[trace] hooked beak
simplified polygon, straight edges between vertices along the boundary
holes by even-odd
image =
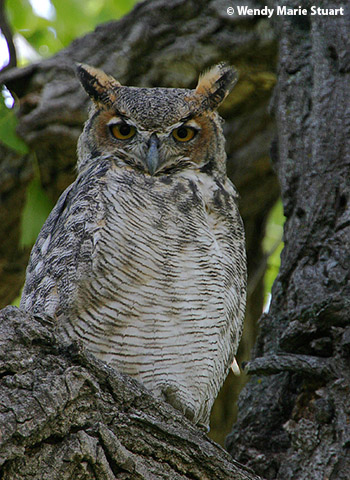
[[[148,142],[148,149],[147,154],[145,159],[145,163],[150,174],[153,176],[154,174],[157,170],[159,166],[159,149],[158,151],[159,144],[159,140],[155,132],[150,137],[150,138]]]

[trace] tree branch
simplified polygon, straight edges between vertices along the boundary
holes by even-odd
[[[137,381],[112,369],[88,353],[77,343],[69,345],[60,340],[51,321],[40,316],[32,317],[14,307],[8,307],[0,312],[0,477],[8,479],[45,478],[67,480],[74,478],[105,479],[163,479],[260,480],[251,471],[231,459],[227,453],[171,406],[158,400]]]
[[[5,0],[0,0],[0,30],[3,35],[4,36],[8,46],[9,56],[9,61],[7,65],[1,70],[3,72],[12,68],[16,67],[17,63],[17,58],[15,46],[13,41],[13,37],[12,32],[6,17],[5,10]]]
[[[310,355],[284,354],[279,354],[275,355],[268,355],[263,357],[259,357],[247,363],[245,369],[248,374],[252,374],[269,375],[287,371],[311,376],[314,378],[330,379],[336,377],[336,373],[330,360]]]

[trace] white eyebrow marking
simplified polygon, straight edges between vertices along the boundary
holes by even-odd
[[[202,130],[201,129],[200,125],[194,120],[192,119],[186,122],[181,122],[181,121],[174,124],[169,127],[165,128],[164,131],[165,133],[169,133],[173,131],[173,130],[182,126],[187,127],[191,127],[198,131]]]
[[[193,127],[194,128],[198,130],[201,130],[201,128],[199,124],[193,119],[192,119],[188,121],[183,124],[185,126]]]
[[[123,118],[125,117],[119,116],[114,116],[108,121],[106,125],[109,127],[109,126],[116,125],[123,123],[127,123],[127,124],[132,126],[136,128],[138,128],[138,125],[132,120],[126,117],[126,119]]]

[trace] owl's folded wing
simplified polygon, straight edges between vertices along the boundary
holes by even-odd
[[[32,250],[26,274],[26,279],[21,300],[20,307],[34,313],[42,312],[49,316],[54,317],[70,309],[74,303],[77,292],[77,285],[86,281],[91,270],[92,254],[95,247],[94,237],[104,217],[104,208],[100,198],[100,190],[103,184],[103,178],[109,166],[107,161],[102,161],[92,165],[80,174],[74,183],[64,191],[45,223]]]

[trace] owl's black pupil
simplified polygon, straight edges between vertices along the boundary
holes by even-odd
[[[119,130],[121,134],[121,135],[126,136],[130,134],[131,128],[130,126],[126,124],[122,124],[119,128]]]
[[[188,134],[187,128],[181,127],[177,130],[177,134],[179,138],[186,138],[186,137]]]

